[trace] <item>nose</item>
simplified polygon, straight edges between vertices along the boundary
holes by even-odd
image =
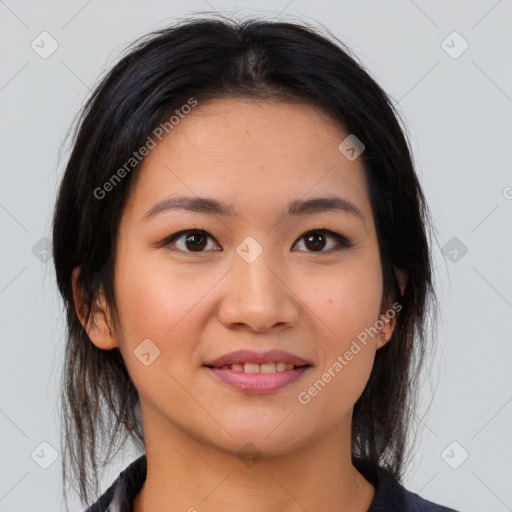
[[[263,332],[274,331],[289,328],[296,324],[299,318],[299,301],[294,293],[290,277],[278,263],[275,258],[271,259],[264,252],[254,261],[249,263],[237,255],[234,261],[234,267],[227,275],[223,285],[223,296],[217,311],[220,322],[227,328],[253,332]]]

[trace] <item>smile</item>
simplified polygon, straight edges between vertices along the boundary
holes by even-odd
[[[275,392],[283,389],[299,380],[313,366],[309,365],[296,366],[291,363],[267,363],[261,365],[248,363],[243,365],[239,364],[227,365],[221,368],[211,367],[205,367],[214,378],[232,388],[245,393],[254,394],[261,394]],[[286,369],[282,370],[283,365]]]
[[[268,373],[283,372],[288,370],[292,370],[305,365],[294,365],[293,363],[279,362],[272,362],[263,364],[245,363],[237,363],[229,365],[224,365],[220,367],[211,367],[216,368],[223,370],[231,370],[239,372],[250,373]]]

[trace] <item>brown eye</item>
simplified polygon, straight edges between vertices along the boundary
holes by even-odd
[[[187,248],[193,251],[199,251],[203,249],[207,245],[206,236],[201,233],[192,232],[192,234],[189,234],[185,239],[185,244]]]
[[[197,253],[208,252],[209,249],[205,250],[208,245],[208,239],[213,240],[213,238],[207,233],[201,230],[187,230],[176,233],[167,238],[162,244],[172,250],[191,253],[193,252]]]
[[[309,234],[305,239],[306,247],[314,251],[318,250],[322,250],[325,246],[326,243],[324,234],[319,233]]]
[[[294,245],[300,241],[304,240],[305,252],[329,253],[352,247],[354,244],[342,235],[325,229],[310,231],[301,236]],[[169,250],[187,253],[198,253],[207,252],[210,250],[222,250],[222,248],[207,249],[209,239],[216,242],[214,238],[206,232],[202,230],[186,230],[174,234],[170,236],[163,241],[162,245],[169,248]]]
[[[310,231],[301,236],[296,243],[303,240],[306,248],[306,252],[313,252],[326,253],[333,252],[352,247],[354,244],[350,242],[347,238],[337,233],[324,229],[318,229],[320,230]],[[329,240],[331,240],[330,246],[325,250],[323,249],[329,245]]]

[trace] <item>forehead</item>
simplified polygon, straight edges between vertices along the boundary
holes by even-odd
[[[260,219],[263,211],[276,214],[295,199],[336,194],[344,197],[356,204],[366,218],[371,212],[361,158],[350,161],[337,148],[347,136],[335,122],[320,110],[309,105],[276,101],[233,99],[218,99],[198,104],[189,114],[184,115],[144,158],[127,206],[140,218],[156,202],[168,196],[194,195],[212,197],[233,205],[236,216],[250,218],[256,214]]]

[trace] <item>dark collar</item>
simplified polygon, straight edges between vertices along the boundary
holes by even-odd
[[[454,510],[444,507],[423,499],[418,495],[408,491],[393,478],[389,472],[382,468],[360,459],[353,459],[353,465],[375,488],[375,494],[370,507],[367,512],[458,512]],[[143,454],[129,465],[97,501],[84,512],[133,512],[133,501],[143,486],[147,472],[147,464],[146,455]]]

